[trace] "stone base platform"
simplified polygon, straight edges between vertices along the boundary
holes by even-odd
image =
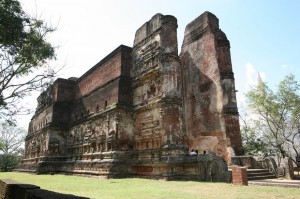
[[[177,149],[169,147],[157,150],[137,151],[124,152],[126,151],[113,151],[100,154],[94,154],[92,159],[87,153],[81,157],[73,157],[69,156],[63,157],[45,157],[35,160],[24,160],[22,164],[14,171],[21,172],[30,172],[38,174],[48,174],[61,173],[73,175],[102,176],[100,177],[113,178],[138,177],[154,179],[175,180],[191,180],[202,181],[225,182],[231,182],[231,172],[229,171],[225,160],[217,156],[213,153],[208,153],[204,155],[200,155],[192,156],[182,152],[182,150],[177,148]]]

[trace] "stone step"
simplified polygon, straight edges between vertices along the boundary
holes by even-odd
[[[275,175],[267,170],[268,169],[247,169],[247,177],[248,181],[261,180],[269,179],[273,179],[277,178],[276,175]],[[228,167],[231,172],[231,167],[230,166]]]
[[[259,176],[270,175],[271,173],[267,171],[265,172],[258,172],[260,173],[248,172],[247,175],[250,176]]]
[[[275,179],[277,177],[272,173],[271,173],[266,169],[248,169],[247,172],[247,177],[248,181],[257,180],[271,179]]]
[[[266,169],[247,169],[248,173],[251,172],[255,173],[266,172],[270,172]]]
[[[251,174],[258,175],[270,174],[270,173],[267,169],[247,169],[248,176],[249,174],[253,175]]]
[[[272,179],[278,178],[274,175],[272,174],[269,175],[257,176],[249,176],[247,177],[248,181],[257,180]]]

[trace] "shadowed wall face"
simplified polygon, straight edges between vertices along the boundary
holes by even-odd
[[[184,39],[181,51],[181,59],[183,78],[184,113],[186,129],[188,140],[189,148],[197,149],[201,152],[206,151],[214,151],[217,155],[221,156],[227,160],[232,156],[242,154],[242,146],[240,134],[237,108],[234,83],[234,78],[232,70],[230,54],[230,45],[224,33],[220,30],[217,17],[208,12],[206,12],[186,26]]]

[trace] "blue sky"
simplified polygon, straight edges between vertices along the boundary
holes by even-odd
[[[167,14],[175,16],[178,21],[178,46],[182,43],[185,26],[205,11],[209,11],[215,14],[219,19],[220,27],[225,33],[231,44],[231,58],[236,81],[236,88],[238,92],[238,102],[241,103],[244,99],[243,94],[256,81],[258,71],[269,86],[274,87],[288,74],[293,73],[296,77],[297,81],[300,82],[300,1],[296,0],[191,0],[74,0],[21,0],[24,9],[29,13],[43,19],[54,26],[58,26],[58,30],[48,38],[52,42],[59,47],[57,51],[57,60],[50,64],[57,66],[66,65],[60,76],[66,78],[73,76],[80,76],[121,44],[132,46],[136,30],[144,23],[157,13]],[[26,128],[31,116],[22,118],[20,125]],[[28,106],[36,107],[35,100],[28,101]]]

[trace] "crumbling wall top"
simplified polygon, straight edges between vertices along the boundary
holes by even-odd
[[[152,34],[159,29],[160,29],[163,24],[174,24],[177,28],[177,20],[174,16],[170,15],[163,15],[159,13],[158,13],[152,17],[151,20],[148,21],[141,26],[136,32],[134,42],[134,46],[136,45]]]
[[[94,66],[91,68],[85,73],[80,77],[76,79],[78,80],[75,81],[79,82],[85,79],[85,78],[96,70],[103,65],[104,65],[104,63],[109,61],[110,60],[117,54],[121,52],[129,52],[131,53],[132,48],[125,45],[121,45],[118,47],[104,58]]]
[[[184,46],[198,38],[199,34],[200,35],[207,30],[218,30],[219,28],[219,19],[213,14],[207,11],[206,11],[194,20],[187,25],[185,31],[184,36],[184,40],[182,46]]]

